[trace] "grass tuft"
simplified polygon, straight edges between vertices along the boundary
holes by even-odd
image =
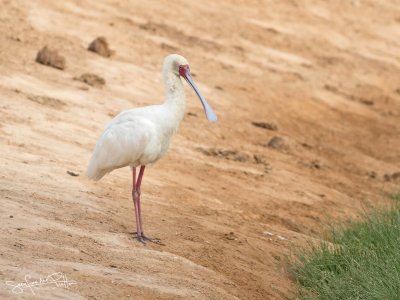
[[[332,242],[310,243],[310,250],[298,250],[295,255],[295,259],[291,261],[290,270],[295,277],[300,287],[299,299],[400,299],[400,193],[393,196],[393,201],[391,206],[388,210],[372,209],[363,220],[351,221],[349,226],[338,226],[331,231]]]

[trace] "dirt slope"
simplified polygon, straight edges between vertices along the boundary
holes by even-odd
[[[393,174],[400,171],[400,1],[242,1],[98,1],[2,0],[0,14],[0,210],[0,299],[17,299],[169,299],[283,299],[294,296],[295,287],[280,263],[293,245],[303,243],[306,238],[321,238],[326,218],[340,222],[357,215],[363,201],[380,202],[384,194],[400,188]],[[83,176],[94,145],[106,122],[123,110],[162,102],[164,98],[161,69],[164,56],[177,52],[187,58],[198,86],[219,117],[215,125],[208,122],[195,95],[188,89],[187,112],[166,156],[153,167],[146,170],[142,190],[142,205],[145,233],[162,240],[166,246],[140,244],[128,234],[135,229],[134,209],[130,195],[131,176],[128,168],[115,171],[98,183],[91,182]],[[78,283],[66,289],[62,287],[35,289],[36,297],[27,289],[17,296],[5,281],[23,282],[28,273],[32,281],[59,271]],[[65,57],[66,67],[61,70],[35,63],[36,53],[46,45]],[[107,58],[85,50],[97,36],[105,36],[115,54]],[[93,73],[105,79],[105,86],[93,87],[75,79],[85,73]],[[277,125],[277,131],[256,127],[251,122],[268,122]],[[282,139],[267,146],[274,135]],[[81,176],[71,177],[66,171],[78,172]]]

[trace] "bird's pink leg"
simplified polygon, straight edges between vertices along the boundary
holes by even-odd
[[[134,204],[135,209],[135,213],[137,229],[137,238],[140,242],[145,243],[142,237],[142,232],[140,220],[140,198],[137,191],[136,174],[136,169],[134,166],[132,169],[132,174],[133,180],[132,185],[133,183],[132,193],[132,197]]]
[[[141,166],[138,177],[136,185],[136,192],[138,196],[137,202],[139,218],[139,223],[140,229],[139,229],[142,235],[143,235],[143,230],[141,214],[141,208],[140,201],[141,189],[140,189],[143,176],[144,172],[145,166]]]
[[[140,189],[143,176],[144,172],[145,166],[141,166],[136,184],[136,188],[137,202],[139,221],[138,234],[138,240],[141,242],[145,243],[144,240],[147,240],[154,243],[162,245],[164,245],[160,242],[152,239],[144,235],[142,223],[141,212],[140,197],[141,193],[141,189]],[[140,230],[140,234],[139,236],[139,232]]]

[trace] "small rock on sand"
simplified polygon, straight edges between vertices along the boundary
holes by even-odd
[[[256,164],[262,164],[266,165],[267,163],[264,156],[259,154],[254,154],[253,157]]]
[[[108,43],[106,39],[103,37],[99,37],[90,43],[88,50],[96,53],[104,57],[109,57],[115,53],[115,51],[109,49]]]
[[[373,102],[375,101],[364,98],[360,98],[359,101],[364,104],[367,105],[372,105],[375,103]]]
[[[37,53],[36,62],[56,68],[62,70],[64,70],[66,65],[64,57],[60,56],[56,50],[51,50],[46,46],[43,48]]]
[[[225,233],[224,235],[225,239],[230,240],[236,240],[238,239],[234,232],[228,232],[230,233]]]
[[[197,150],[208,156],[211,156],[222,157],[228,160],[243,162],[247,161],[249,159],[249,155],[246,153],[235,150],[228,150],[212,148],[207,149],[201,148],[197,148]]]
[[[249,157],[249,155],[245,153],[241,152],[239,152],[234,156],[234,160],[242,162],[246,161]]]
[[[276,124],[269,122],[252,122],[252,126],[253,124],[254,126],[269,130],[274,131],[276,131],[278,128]]]
[[[384,180],[387,181],[393,181],[391,180],[395,181],[400,180],[400,172],[394,172],[396,173],[388,174],[384,174]]]
[[[100,87],[106,84],[105,79],[95,74],[90,73],[87,73],[83,74],[79,77],[73,79],[78,80],[87,84],[94,87]]]
[[[267,146],[274,149],[279,150],[288,150],[289,147],[288,146],[283,138],[276,136],[275,136],[268,142]]]
[[[400,172],[396,172],[391,175],[391,176],[393,180],[395,180],[400,179]]]
[[[67,175],[68,174],[72,176],[79,176],[79,173],[78,173],[71,171],[67,171]]]
[[[310,167],[316,169],[321,169],[321,165],[319,161],[317,160],[313,160],[312,162],[311,160]]]

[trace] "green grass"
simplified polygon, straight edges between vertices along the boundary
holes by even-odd
[[[351,221],[350,225],[337,227],[331,231],[331,243],[323,242],[318,244],[310,243],[310,249],[296,251],[295,258],[291,262],[290,270],[294,275],[299,285],[299,299],[327,299],[331,300],[340,299],[400,299],[400,193],[393,197],[393,203],[389,209],[385,210],[373,209],[360,221]]]

